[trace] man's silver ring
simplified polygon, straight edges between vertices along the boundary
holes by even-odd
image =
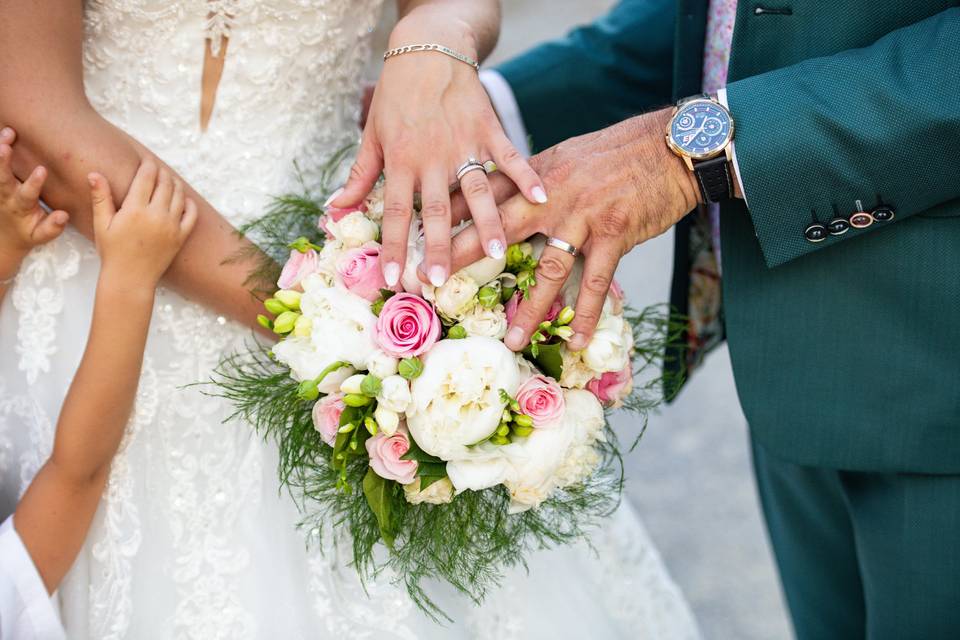
[[[486,172],[486,170],[483,163],[479,162],[476,158],[470,157],[468,160],[457,168],[456,172],[457,182],[461,181],[465,175],[472,171],[480,170]]]
[[[554,237],[549,237],[546,241],[546,245],[560,250],[570,254],[572,256],[576,257],[579,253],[579,249],[571,244]]]

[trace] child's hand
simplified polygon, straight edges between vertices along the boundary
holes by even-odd
[[[165,168],[158,169],[155,161],[145,160],[139,167],[120,210],[116,210],[109,184],[101,174],[93,173],[88,176],[91,187],[96,245],[101,257],[104,270],[135,287],[155,287],[192,230],[197,218],[197,207],[192,199],[185,197],[182,183]]]
[[[11,128],[4,128],[0,133],[0,281],[12,278],[22,260],[34,247],[47,243],[61,234],[70,216],[64,211],[55,211],[48,214],[39,206],[39,197],[47,175],[45,168],[41,166],[36,167],[24,183],[20,183],[11,170],[12,146],[16,135]]]

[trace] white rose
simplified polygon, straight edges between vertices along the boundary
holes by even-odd
[[[632,329],[628,322],[621,316],[607,314],[602,316],[597,328],[589,343],[582,353],[582,359],[586,365],[598,373],[622,371],[629,362],[630,354],[633,348],[633,336]]]
[[[425,489],[421,490],[420,488],[422,480],[418,477],[414,482],[404,486],[404,492],[407,502],[414,505],[423,503],[434,504],[446,504],[453,500],[454,492],[454,488],[449,478],[443,478],[434,482]]]
[[[379,223],[382,221],[384,209],[384,188],[383,184],[378,184],[368,195],[365,199],[364,203],[366,208],[366,214],[368,218],[375,222]]]
[[[597,377],[597,373],[583,362],[582,356],[582,352],[574,352],[567,349],[565,345],[560,348],[563,368],[559,382],[562,387],[572,389],[583,389],[592,380]]]
[[[447,318],[459,320],[475,306],[477,293],[480,287],[475,280],[461,271],[453,275],[440,288],[424,287],[424,297],[428,300],[434,302],[438,312]]]
[[[366,376],[363,374],[357,374],[347,377],[341,384],[339,390],[345,394],[362,394],[362,382]]]
[[[399,414],[383,406],[378,405],[374,411],[374,418],[382,432],[384,432],[387,436],[391,436],[395,434],[399,426],[400,419]]]
[[[393,357],[378,349],[368,358],[366,367],[369,372],[378,378],[383,379],[396,374],[398,369],[398,359]]]
[[[400,414],[405,413],[411,401],[411,393],[408,381],[404,378],[398,375],[393,375],[382,380],[381,389],[377,396],[378,405]]]
[[[316,365],[321,370],[336,361],[349,362],[356,370],[362,370],[377,349],[374,340],[377,317],[370,311],[370,303],[341,287],[322,287],[319,279],[311,278],[304,282],[305,291],[301,299],[301,312],[311,320],[312,328],[310,339],[314,345],[317,361]]]
[[[498,305],[492,309],[487,309],[477,304],[471,311],[460,319],[460,323],[466,331],[468,336],[488,337],[501,340],[505,337],[508,325],[503,305]]]
[[[346,215],[337,222],[328,221],[327,226],[330,231],[347,249],[359,247],[366,243],[377,239],[379,232],[379,225],[361,212],[356,211]]]
[[[421,235],[421,225],[419,219],[414,218],[411,222],[408,238],[406,260],[400,282],[405,292],[421,295],[424,287],[418,276],[417,270],[425,255],[424,241]]]
[[[472,457],[468,446],[487,438],[499,425],[504,405],[499,396],[501,388],[513,397],[519,385],[519,373],[514,354],[501,342],[491,338],[470,337],[458,340],[441,340],[423,357],[424,367],[422,374],[411,383],[412,401],[407,411],[407,424],[413,438],[424,451],[448,461]]]

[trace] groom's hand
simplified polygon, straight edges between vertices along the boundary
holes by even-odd
[[[539,232],[579,248],[586,258],[572,327],[576,333],[568,345],[574,350],[585,348],[594,331],[619,260],[635,246],[666,231],[698,204],[699,192],[692,174],[666,146],[664,136],[671,109],[665,109],[631,119],[601,131],[565,141],[532,158],[531,164],[543,179],[551,200],[545,204],[533,206],[516,194],[499,205],[508,242],[519,242]],[[547,246],[540,258],[534,286],[519,308],[505,342],[513,350],[522,349],[546,314],[570,274],[575,257],[560,249]],[[471,226],[453,239],[453,272],[483,257],[484,253],[476,230]]]

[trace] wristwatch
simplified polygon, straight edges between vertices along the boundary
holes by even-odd
[[[731,153],[730,146],[734,136],[734,122],[729,110],[709,95],[703,94],[679,100],[666,129],[666,143],[673,152],[684,160],[686,165],[696,176],[704,201],[708,203],[716,203],[732,198]]]

